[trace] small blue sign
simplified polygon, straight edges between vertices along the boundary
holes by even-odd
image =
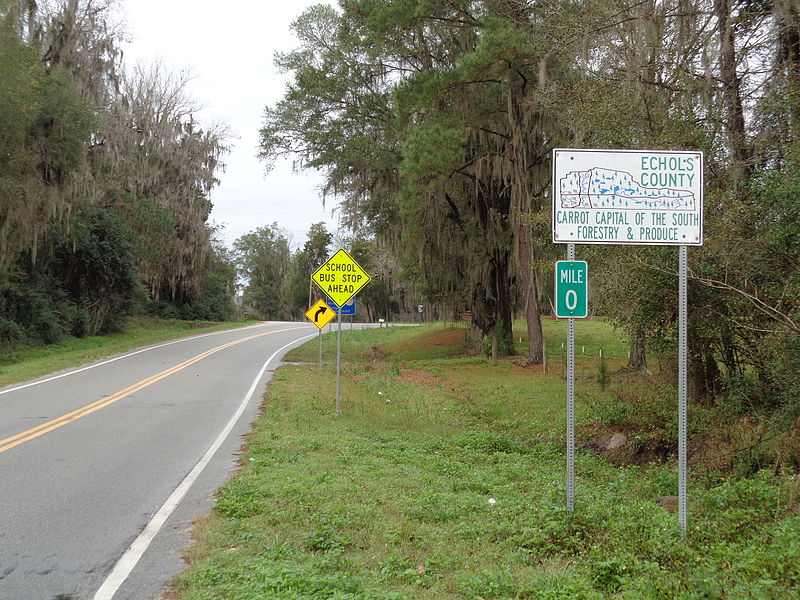
[[[329,307],[333,309],[336,314],[340,314],[344,316],[351,316],[356,314],[356,301],[355,297],[354,297],[340,308],[329,298],[326,297],[326,302]]]

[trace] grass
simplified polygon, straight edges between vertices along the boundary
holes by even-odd
[[[565,511],[564,384],[561,372],[522,368],[513,358],[492,363],[481,356],[464,356],[464,332],[439,326],[346,332],[341,414],[333,413],[334,375],[330,361],[320,371],[313,365],[291,365],[275,372],[262,416],[247,442],[240,473],[221,489],[215,511],[197,528],[198,543],[189,553],[190,567],[175,584],[174,594],[183,600],[328,598],[345,600],[418,598],[431,599],[770,598],[796,598],[800,592],[800,490],[797,478],[762,472],[753,477],[713,481],[694,477],[691,483],[690,530],[687,541],[681,540],[675,516],[658,503],[677,488],[674,463],[620,467],[589,451],[578,452],[577,510]],[[580,384],[579,424],[585,431],[609,405],[609,393],[587,377]],[[622,348],[607,325],[594,323],[592,347],[606,345],[613,358],[622,362]],[[294,360],[316,360],[316,341],[293,353]],[[560,323],[545,323],[550,345],[559,334]]]
[[[472,356],[478,353],[479,342],[473,330],[465,330],[461,325],[432,327],[398,326],[377,329],[351,330],[343,323],[342,336],[342,351],[344,356],[352,356],[357,360],[367,360],[380,359],[382,346],[391,347],[391,361],[415,360],[423,358],[428,360]],[[600,351],[618,366],[627,360],[628,345],[624,338],[614,334],[610,326],[602,320],[586,320],[576,322],[576,348],[577,364],[587,370],[590,365],[595,365]],[[542,323],[545,337],[548,359],[552,365],[562,364],[566,359],[566,321],[545,318]],[[314,341],[292,351],[287,356],[287,361],[308,362],[318,362],[318,342]],[[335,327],[322,333],[323,362],[335,361],[337,335]],[[528,351],[526,322],[518,319],[514,324],[515,347],[519,355],[524,356]]]
[[[210,332],[238,327],[248,324],[240,322],[210,323],[173,320],[164,320],[147,317],[130,318],[123,333],[81,338],[68,338],[58,343],[45,346],[33,346],[8,349],[0,354],[0,386],[21,382],[51,373],[83,364],[138,347],[205,332]]]
[[[601,319],[576,320],[575,330],[576,340],[576,356],[597,357],[601,349],[605,357],[614,357],[620,359],[627,359],[628,343],[624,336],[613,331],[609,324]],[[547,354],[553,361],[562,360],[566,353],[567,320],[558,320],[545,317],[542,323],[546,341]],[[519,353],[527,353],[527,333],[525,321],[515,321],[514,328],[517,343],[522,336],[522,342],[517,344]]]

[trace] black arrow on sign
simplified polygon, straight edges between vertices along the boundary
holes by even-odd
[[[318,322],[319,318],[320,315],[325,313],[328,309],[328,307],[320,307],[315,314],[314,319],[314,323]]]

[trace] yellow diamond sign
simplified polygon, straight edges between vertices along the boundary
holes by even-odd
[[[319,299],[305,314],[309,321],[310,321],[320,329],[324,328],[327,324],[337,316],[336,311],[329,307],[323,299]]]
[[[329,259],[312,275],[312,279],[321,290],[340,308],[344,305],[364,287],[372,279],[364,270],[344,249],[340,249]]]

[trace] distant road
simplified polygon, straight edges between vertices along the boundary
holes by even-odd
[[[286,350],[316,336],[318,330],[310,324],[272,322],[236,330],[207,334],[151,346],[49,378],[0,389],[0,600],[150,600],[159,597],[164,584],[183,567],[181,552],[189,544],[188,531],[192,521],[210,509],[213,492],[236,467],[236,453],[251,422],[256,418],[265,384]],[[135,553],[125,553],[135,541]]]

